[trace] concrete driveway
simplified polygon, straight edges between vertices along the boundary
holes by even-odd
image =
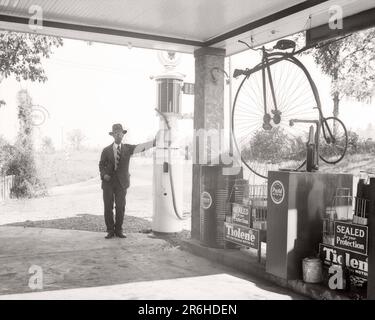
[[[256,300],[303,299],[305,298],[275,285],[256,279],[227,267],[215,263],[182,250],[165,239],[158,238],[151,234],[130,233],[126,239],[117,239],[105,240],[104,233],[81,231],[0,226],[0,262],[1,266],[0,277],[0,299],[161,299],[205,299]],[[31,290],[29,283],[36,269],[40,271],[33,276],[42,276],[43,289]]]

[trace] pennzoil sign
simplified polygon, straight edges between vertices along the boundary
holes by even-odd
[[[279,204],[283,202],[285,195],[285,191],[284,186],[281,181],[277,180],[275,180],[272,184],[270,188],[270,195],[272,200],[275,204]]]
[[[225,222],[224,225],[225,230],[224,237],[225,235],[225,240],[231,242],[256,249],[259,249],[259,230],[245,227],[244,226],[236,225]]]
[[[212,204],[212,198],[210,194],[206,191],[203,191],[201,195],[201,207],[206,210],[210,208]]]

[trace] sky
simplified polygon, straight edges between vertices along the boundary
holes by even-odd
[[[67,143],[67,134],[74,129],[81,129],[86,136],[85,145],[90,147],[101,148],[111,143],[113,139],[108,134],[113,123],[122,123],[127,130],[126,141],[130,143],[140,143],[153,137],[159,128],[159,120],[154,109],[156,105],[156,83],[151,77],[163,73],[163,65],[159,62],[156,50],[144,49],[98,43],[89,43],[84,41],[64,39],[64,46],[56,49],[50,59],[44,60],[44,65],[48,79],[46,83],[18,82],[12,78],[4,79],[0,84],[0,97],[7,102],[0,110],[0,134],[10,141],[14,141],[18,129],[16,99],[16,92],[22,88],[28,89],[35,105],[39,105],[48,111],[46,122],[34,129],[37,138],[48,136],[52,138],[55,147],[59,149]],[[371,123],[375,123],[375,109],[374,102],[370,105],[344,99],[340,105],[340,118],[349,129],[355,130],[366,127]],[[330,80],[321,73],[310,57],[302,57],[301,60],[308,69],[318,88],[325,115],[330,115],[332,111],[332,100],[330,96]],[[258,63],[260,55],[249,50],[231,57],[232,70],[238,68],[251,67]],[[181,59],[176,71],[185,75],[184,82],[194,83],[194,56],[190,54],[180,54]],[[182,95],[182,113],[192,113],[194,106],[194,95]],[[193,125],[192,120],[180,120],[179,127],[182,133],[187,135],[192,134]],[[229,124],[229,86],[225,85],[225,121]],[[232,92],[233,97],[238,83],[234,81]],[[228,59],[224,68],[228,71]]]
[[[48,79],[46,83],[18,82],[13,79],[4,79],[0,85],[0,96],[6,101],[7,105],[0,109],[0,133],[8,139],[13,140],[16,134],[18,126],[16,115],[16,94],[19,89],[26,88],[32,96],[34,105],[40,105],[48,111],[49,117],[45,123],[36,129],[36,135],[49,136],[53,139],[54,145],[59,148],[69,132],[75,129],[81,129],[87,138],[85,144],[92,147],[104,146],[112,142],[112,138],[108,135],[113,123],[121,123],[129,131],[126,137],[129,142],[137,143],[152,137],[158,131],[159,121],[154,110],[156,106],[156,82],[149,77],[163,73],[164,68],[158,59],[157,51],[96,43],[89,44],[83,41],[64,39],[64,46],[55,50],[51,58],[43,62]],[[194,82],[194,58],[190,55],[181,55],[181,61],[178,71],[186,75],[183,81]],[[193,96],[183,96],[183,112],[192,112]],[[192,121],[185,120],[181,122],[182,130],[186,127],[192,127]]]

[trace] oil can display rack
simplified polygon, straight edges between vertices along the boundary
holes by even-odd
[[[248,181],[244,179],[236,179],[235,183],[230,194],[234,194],[234,202],[227,203],[230,209],[230,214],[226,216],[224,228],[224,232],[225,248],[229,247],[227,243],[235,244],[241,247],[256,249],[258,256],[258,261],[261,262],[261,242],[266,242],[267,210],[267,185],[249,185]]]
[[[350,193],[350,189],[337,188],[331,207],[326,207],[323,223],[322,242],[319,246],[320,257],[326,270],[332,267],[340,269],[343,276],[344,290],[351,289],[363,293],[367,285],[368,271],[367,258],[368,260],[368,217],[370,201],[359,196],[360,192],[354,198]]]

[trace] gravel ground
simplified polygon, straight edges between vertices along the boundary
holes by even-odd
[[[106,232],[106,227],[102,216],[86,214],[79,214],[79,216],[60,219],[46,220],[33,221],[27,220],[24,222],[20,222],[8,224],[6,225],[15,226],[33,227],[44,228],[63,229],[78,230],[98,232]],[[134,233],[143,231],[151,228],[151,223],[144,219],[131,216],[125,216],[124,222],[123,226],[124,226],[125,233]]]
[[[103,216],[84,214],[77,215],[79,216],[60,219],[32,221],[28,220],[23,222],[11,223],[5,225],[12,226],[35,227],[40,228],[65,229],[74,230],[79,230],[105,233],[106,229]],[[125,233],[152,233],[151,222],[146,219],[125,215],[123,227]],[[174,246],[178,246],[181,240],[190,239],[190,230],[183,230],[182,232],[173,234],[164,235],[158,234],[157,237],[164,239]]]

